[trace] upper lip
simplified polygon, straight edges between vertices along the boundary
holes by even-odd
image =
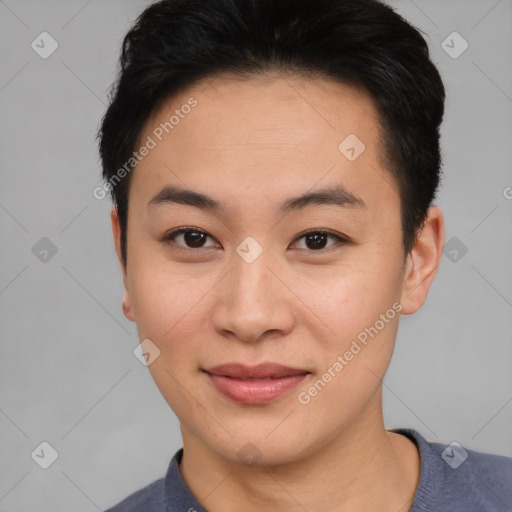
[[[219,365],[205,370],[209,374],[229,377],[238,379],[263,378],[279,378],[294,375],[312,373],[309,371],[304,369],[300,369],[289,367],[276,363],[264,363],[254,366],[250,366],[234,362]]]

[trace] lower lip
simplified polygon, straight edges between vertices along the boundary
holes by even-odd
[[[206,373],[214,385],[221,393],[235,402],[252,405],[268,403],[288,393],[307,377],[310,374],[303,374],[289,376],[273,379],[242,380]]]

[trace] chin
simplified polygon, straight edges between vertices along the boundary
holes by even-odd
[[[242,434],[228,439],[220,443],[218,438],[214,439],[209,439],[206,443],[211,451],[215,452],[221,457],[233,463],[237,463],[247,467],[255,467],[276,466],[295,462],[312,450],[311,446],[302,446],[300,441],[304,442],[305,437],[304,433],[295,431],[293,436],[290,432],[283,431],[281,436],[275,436],[274,439],[267,438],[263,435],[255,433],[251,435],[250,428]]]

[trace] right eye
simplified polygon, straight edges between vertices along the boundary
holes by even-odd
[[[169,245],[176,245],[179,249],[195,251],[194,250],[207,248],[211,246],[203,246],[207,238],[214,239],[205,232],[196,228],[190,227],[186,228],[178,228],[168,233],[161,238],[162,242]],[[181,243],[177,243],[177,239],[181,241]]]

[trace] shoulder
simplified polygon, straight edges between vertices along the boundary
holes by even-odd
[[[471,496],[473,504],[483,507],[495,506],[494,510],[511,510],[512,506],[512,458],[473,450],[456,447],[465,459],[458,467],[448,467],[451,478],[447,481],[456,489],[460,489],[458,494]],[[436,443],[439,450],[446,450],[444,457],[448,458],[451,454],[449,450],[453,452],[453,448]],[[480,510],[489,510],[489,508],[480,508]],[[457,457],[454,453],[453,458]]]
[[[479,452],[472,450],[467,450],[469,462],[468,467],[470,474],[492,487],[505,488],[509,491],[509,496],[512,496],[512,458],[493,454]]]
[[[106,510],[105,512],[138,512],[142,511],[149,512],[156,512],[164,509],[164,479],[162,478],[134,492],[114,506]]]
[[[396,429],[395,432],[404,434],[415,441],[420,451],[421,463],[421,473],[411,512],[419,512],[424,510],[477,512],[488,511],[512,511],[512,458],[478,451],[466,448],[456,442],[446,443],[428,440],[416,431],[411,429]]]

